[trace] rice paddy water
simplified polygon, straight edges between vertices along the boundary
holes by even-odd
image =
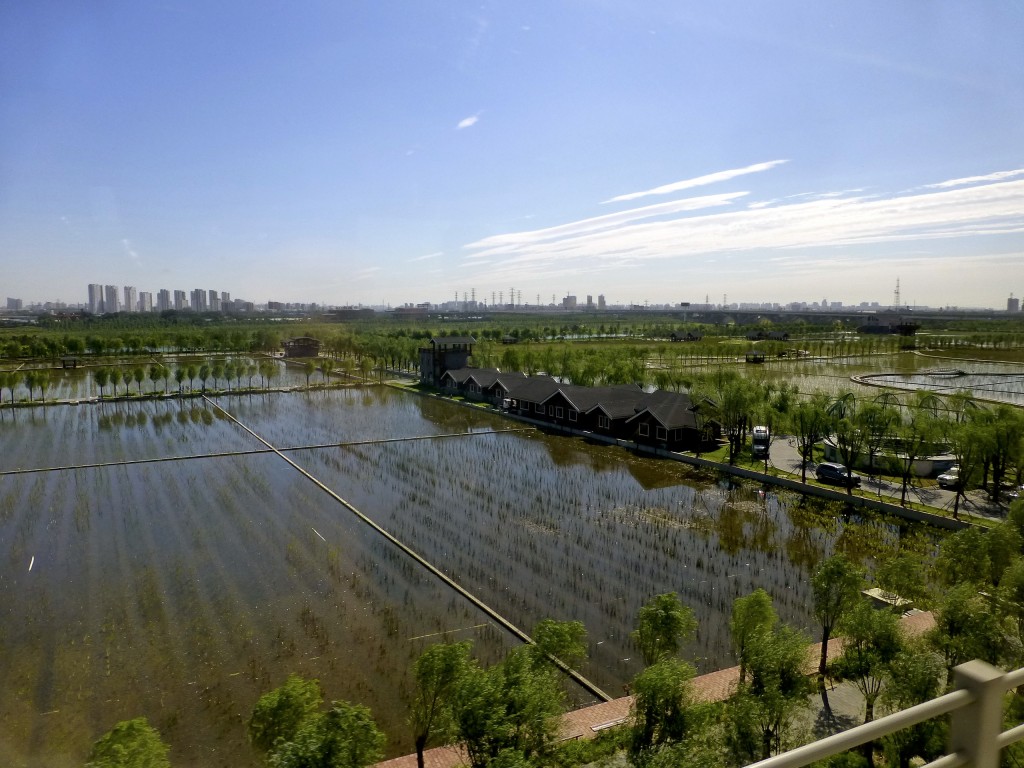
[[[80,766],[92,741],[120,720],[145,715],[171,745],[175,766],[257,766],[244,726],[256,698],[293,672],[320,679],[328,696],[367,704],[389,737],[389,754],[410,750],[406,703],[411,663],[430,642],[471,638],[482,661],[494,661],[518,640],[478,606],[453,590],[284,460],[283,455],[517,627],[528,630],[542,618],[583,620],[590,634],[590,661],[579,671],[615,696],[642,666],[629,637],[638,608],[654,594],[675,590],[696,612],[701,628],[688,652],[703,672],[730,664],[728,617],[733,598],[765,587],[785,620],[814,632],[807,578],[816,561],[836,547],[860,557],[908,542],[908,529],[882,520],[849,520],[769,490],[724,482],[671,462],[639,457],[620,449],[532,431],[489,412],[380,387],[326,391],[224,396],[211,404],[200,400],[103,403],[9,411],[0,427],[0,689],[0,765]],[[573,701],[583,704],[594,696],[573,686]]]

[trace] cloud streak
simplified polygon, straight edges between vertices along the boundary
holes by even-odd
[[[531,275],[533,279],[548,279],[572,273],[602,271],[628,264],[679,262],[692,263],[694,259],[733,254],[759,254],[762,261],[801,249],[851,249],[887,243],[898,244],[1024,233],[1024,178],[965,186],[936,183],[930,190],[884,196],[847,194],[740,208],[729,204],[744,192],[694,198],[619,212],[538,230],[498,235],[465,245],[467,265],[473,265],[477,260],[491,262],[489,274],[494,277]],[[724,207],[728,210],[711,212],[707,209]]]
[[[477,113],[461,120],[456,126],[456,130],[462,130],[474,126],[479,120],[480,115],[481,114]]]
[[[412,258],[408,260],[409,263],[420,262],[436,258],[444,254],[443,252],[439,251]]]
[[[742,168],[723,171],[672,183],[647,190],[620,195],[606,200],[603,204],[628,201],[654,195],[663,195],[697,187],[727,181],[742,176],[769,170],[788,161],[783,159],[755,164]]]

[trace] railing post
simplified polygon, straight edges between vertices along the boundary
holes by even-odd
[[[971,768],[999,768],[999,751],[997,738],[1002,726],[1002,701],[1005,689],[1001,684],[1002,672],[981,660],[972,660],[954,668],[954,680],[958,689],[964,689],[974,694],[974,699],[970,705],[953,712],[950,733],[950,752],[958,752],[965,756]]]

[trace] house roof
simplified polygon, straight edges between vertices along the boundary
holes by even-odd
[[[646,395],[644,400],[634,416],[627,421],[633,421],[648,414],[666,428],[671,429],[685,428],[698,429],[699,424],[694,406],[689,395],[661,390],[657,390]]]
[[[462,368],[460,369],[449,369],[442,375],[441,379],[450,378],[455,384],[461,384],[470,378],[474,374],[474,369],[468,368]]]
[[[562,386],[550,376],[531,376],[519,380],[503,381],[507,388],[511,397],[529,402],[541,403]]]
[[[449,337],[435,337],[430,340],[431,344],[438,346],[474,344],[477,343],[475,338],[471,336],[451,336]]]

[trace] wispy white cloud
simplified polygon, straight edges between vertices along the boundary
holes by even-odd
[[[936,184],[926,185],[922,189],[943,188],[950,188],[972,184],[990,182],[1000,181],[1013,178],[1024,174],[1024,168],[1015,170],[998,172],[986,175],[967,177],[945,181]]]
[[[361,280],[366,279],[381,271],[383,267],[369,267],[357,271],[351,276],[355,280]]]
[[[620,195],[602,202],[605,203],[624,202],[648,196],[668,194],[692,188],[730,180],[737,177],[769,170],[781,164],[788,162],[787,160],[776,160],[755,164],[742,168],[723,171],[672,183],[647,190]]]
[[[474,126],[479,121],[480,113],[478,113],[460,120],[456,127],[456,130],[462,130]]]
[[[611,269],[629,259],[632,263],[704,260],[710,255],[720,258],[733,254],[758,254],[762,262],[797,249],[834,249],[813,256],[827,261],[842,250],[857,249],[855,260],[862,267],[870,262],[864,247],[887,243],[911,247],[928,242],[1024,233],[1024,178],[949,189],[945,188],[884,196],[874,193],[870,195],[822,196],[818,198],[709,212],[705,208],[729,205],[730,195],[704,197],[633,209],[543,229],[487,237],[466,245],[467,264],[489,261],[488,274],[492,279],[521,278],[525,268],[534,280]],[[794,265],[804,260],[794,254]]]
[[[691,198],[637,208],[534,231],[492,236],[479,241],[469,247],[498,248],[508,245],[520,245],[526,242],[541,242],[573,237],[610,230],[635,222],[647,219],[654,219],[691,211],[727,205],[733,200],[748,194],[748,191],[737,192]]]
[[[429,260],[443,255],[443,252],[439,251],[412,258],[408,260],[409,263],[418,262]]]
[[[127,256],[134,260],[138,260],[139,258],[138,252],[132,247],[131,243],[128,238],[123,238],[121,241],[122,246]]]

